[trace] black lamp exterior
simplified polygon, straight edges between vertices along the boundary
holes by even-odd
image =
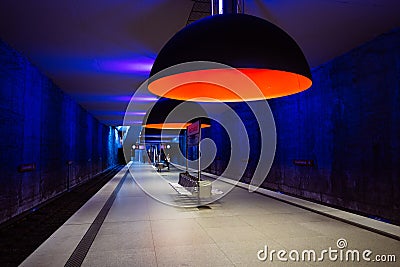
[[[177,100],[173,99],[163,98],[159,98],[152,108],[148,111],[143,120],[143,126],[153,124],[157,124],[161,125],[165,123],[179,123],[184,124],[193,121],[193,118],[208,117],[207,112],[203,109],[201,105],[195,102]],[[179,109],[173,113],[175,108]],[[170,118],[167,117],[170,116]]]
[[[165,133],[179,131],[183,129],[168,129],[167,123],[176,123],[184,125],[184,124],[193,122],[201,118],[202,123],[206,123],[210,126],[210,120],[207,115],[206,111],[201,107],[201,105],[195,102],[177,100],[165,98],[159,98],[152,108],[148,111],[143,120],[143,127],[142,134],[145,138],[145,142],[150,140],[154,142],[155,141],[161,142],[161,135],[162,131],[161,128],[148,128],[147,125],[158,125],[163,127],[164,123],[166,128]],[[177,114],[173,112],[175,108],[179,108]],[[173,117],[168,118],[169,114]]]
[[[150,75],[150,81],[160,78],[165,75],[160,76],[155,74],[167,68],[181,63],[197,61],[205,61],[216,62],[228,65],[235,68],[249,68],[279,70],[299,74],[311,79],[311,74],[309,66],[305,57],[297,43],[284,31],[275,25],[265,20],[254,16],[243,14],[222,14],[208,17],[195,22],[189,25],[177,33],[167,42],[158,55],[153,65]]]

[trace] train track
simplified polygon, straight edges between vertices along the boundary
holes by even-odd
[[[63,224],[114,176],[123,168],[123,165],[119,165],[113,168],[95,176],[91,179],[54,198],[38,208],[26,213],[9,223],[0,225],[0,266],[17,266],[24,260],[49,237]]]

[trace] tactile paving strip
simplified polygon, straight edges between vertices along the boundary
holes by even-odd
[[[67,267],[72,267],[81,266],[95,238],[109,211],[114,201],[128,174],[127,170],[125,174],[118,184],[102,208],[89,228],[73,252],[64,266]]]

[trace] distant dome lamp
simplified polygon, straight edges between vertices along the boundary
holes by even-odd
[[[207,117],[206,111],[202,108],[200,104],[193,102],[189,102],[165,98],[160,98],[149,111],[147,111],[142,123],[143,128],[147,129],[160,130],[179,130],[184,129],[193,122],[197,118],[202,118]],[[203,123],[202,128],[210,127],[210,123]]]

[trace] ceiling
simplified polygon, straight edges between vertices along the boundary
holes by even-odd
[[[28,57],[38,68],[46,74],[64,91],[69,94],[80,104],[106,125],[122,125],[125,110],[133,93],[147,78],[153,61],[163,45],[178,31],[186,25],[195,1],[188,0],[64,0],[42,0],[38,1],[24,0],[0,0],[0,38]],[[311,67],[316,67],[338,56],[383,33],[400,26],[400,0],[244,0],[245,14],[255,15],[270,21],[282,28],[294,38],[302,49]],[[137,124],[143,115],[139,111]],[[150,98],[142,101],[155,101]]]

